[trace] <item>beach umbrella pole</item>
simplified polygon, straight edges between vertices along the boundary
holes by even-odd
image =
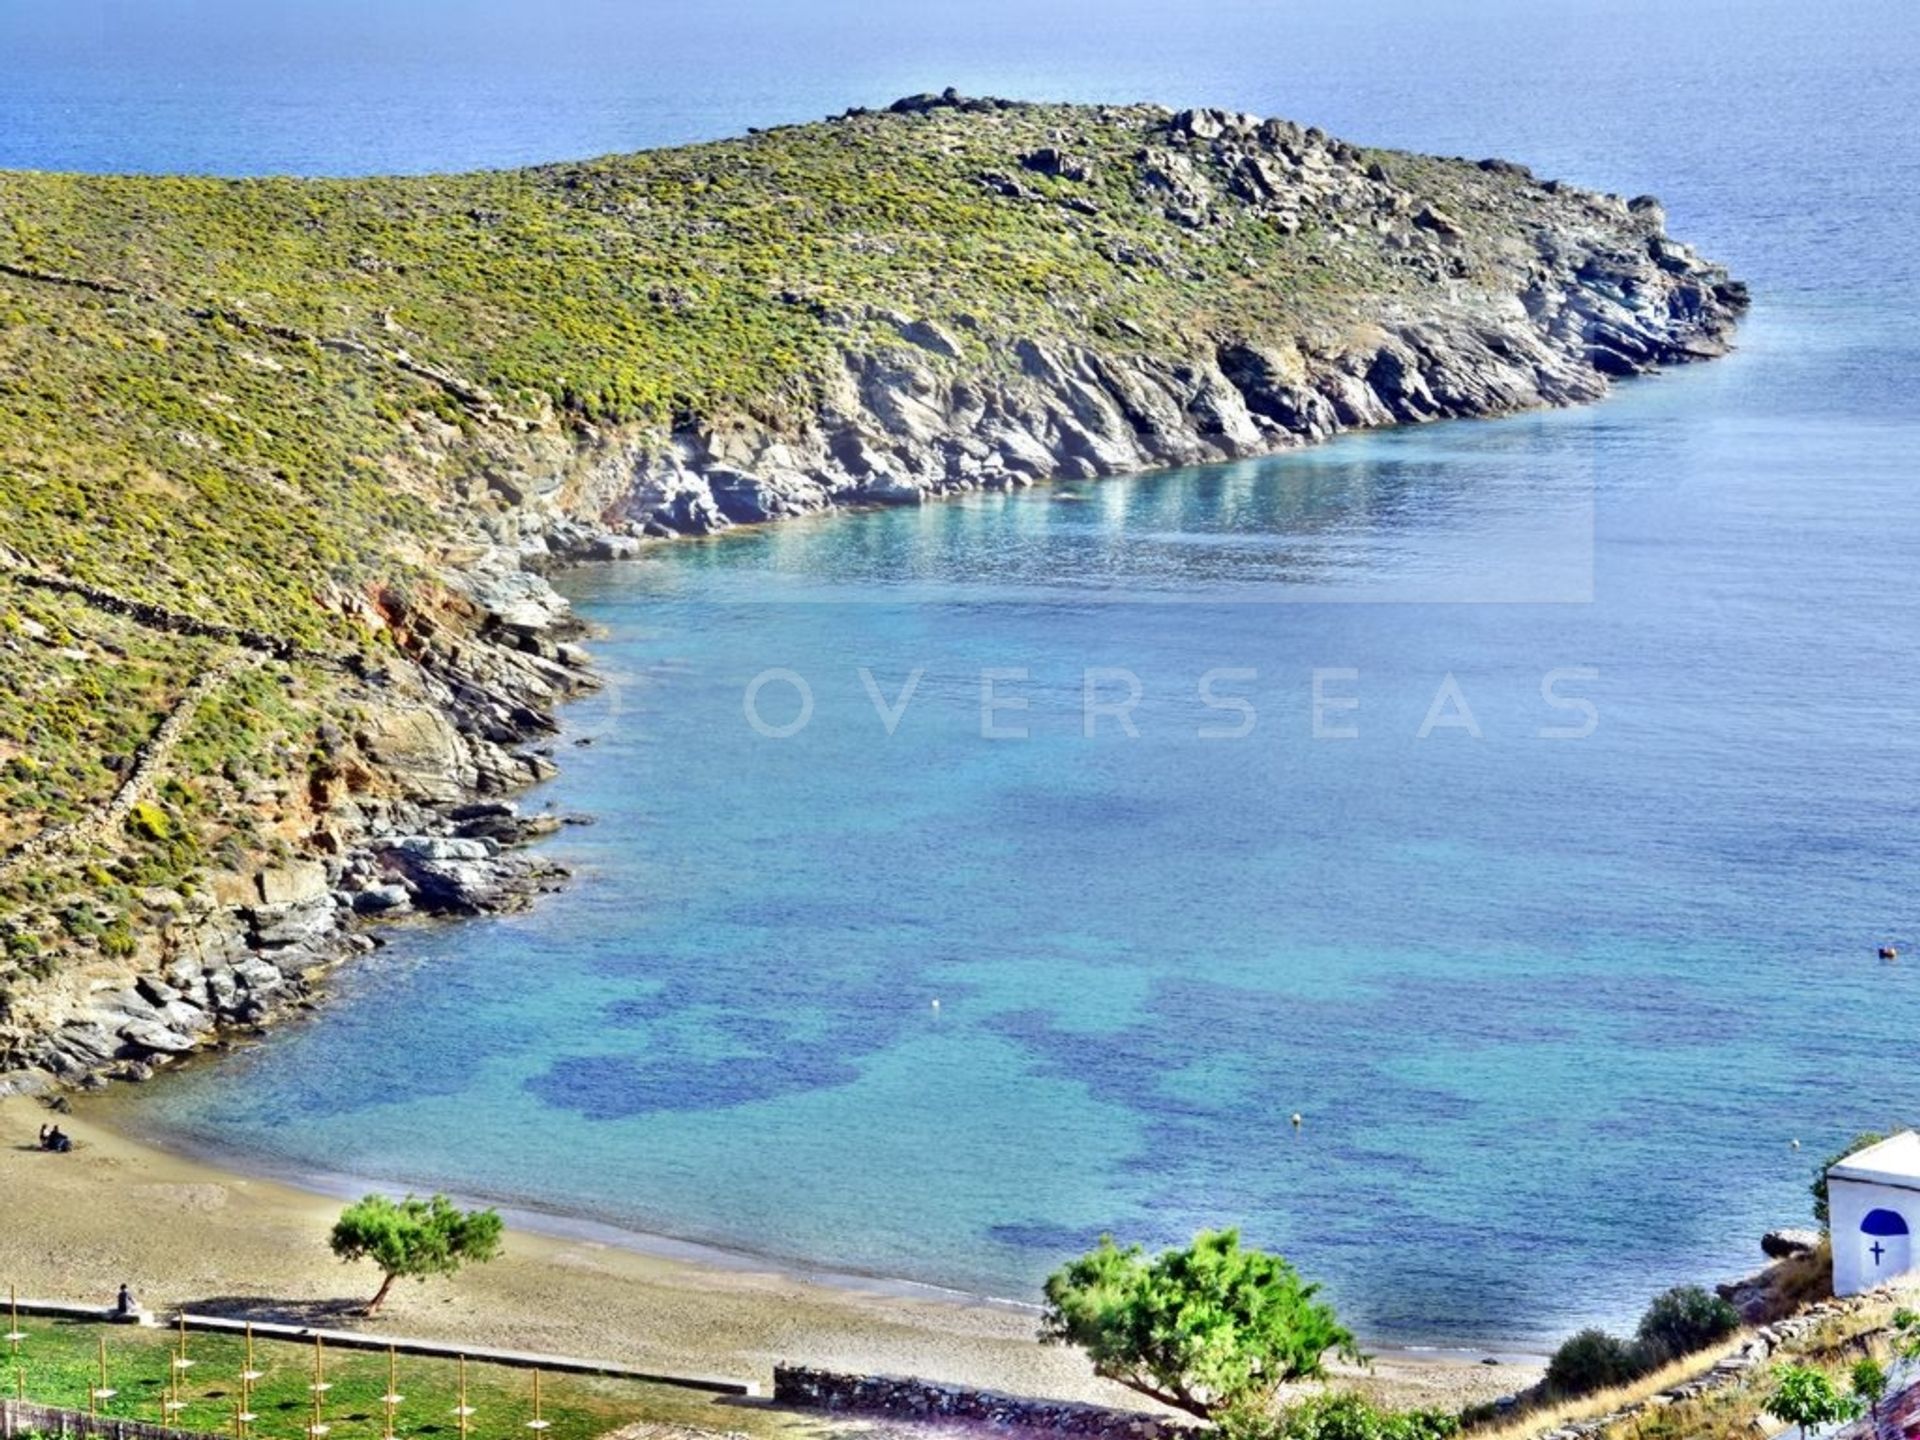
[[[97,1337],[97,1384],[89,1391],[89,1416],[97,1416],[99,1404],[116,1396],[116,1390],[108,1386],[104,1337]]]
[[[397,1406],[404,1398],[397,1390],[397,1363],[395,1346],[389,1345],[389,1373],[387,1390],[382,1398],[384,1409],[384,1421],[383,1440],[394,1440],[395,1411]]]
[[[473,1408],[468,1403],[467,1370],[467,1360],[464,1354],[458,1357],[459,1399],[455,1412],[458,1419],[460,1440],[467,1440]]]
[[[536,1368],[533,1373],[533,1417],[527,1424],[526,1428],[538,1432],[550,1427],[550,1422],[545,1421],[542,1415],[541,1396],[541,1371]]]
[[[323,1422],[321,1406],[323,1396],[332,1386],[325,1380],[323,1343],[320,1336],[316,1335],[314,1354],[314,1378],[309,1387],[312,1398],[311,1422],[307,1433],[316,1440],[328,1434],[331,1427]]]

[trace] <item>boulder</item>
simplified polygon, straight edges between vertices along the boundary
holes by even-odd
[[[235,1009],[240,999],[240,988],[234,973],[230,968],[210,972],[206,978],[209,998],[215,1009],[222,1013],[228,1013]]]
[[[158,1021],[168,1028],[183,1034],[194,1035],[211,1028],[215,1023],[212,1015],[205,1009],[182,1000],[163,1007]]]
[[[675,495],[657,517],[675,532],[694,535],[710,534],[728,528],[731,522],[716,503],[709,490],[688,488]]]
[[[356,913],[363,915],[390,915],[410,908],[412,901],[411,894],[405,886],[397,884],[372,886],[354,896],[353,907]]]
[[[255,996],[280,989],[287,983],[282,968],[261,959],[248,958],[237,963],[233,968],[234,978]]]
[[[458,577],[472,600],[504,626],[530,633],[544,632],[568,618],[571,606],[544,578],[525,570],[501,564],[496,566],[459,572]]]
[[[1780,1259],[1812,1252],[1818,1248],[1823,1238],[1820,1232],[1812,1229],[1788,1227],[1769,1231],[1762,1237],[1761,1246],[1763,1253],[1771,1258]]]
[[[1257,204],[1268,202],[1293,191],[1287,176],[1273,161],[1257,155],[1242,156],[1234,169],[1230,182],[1231,189],[1242,198]]]
[[[907,321],[897,326],[898,332],[908,342],[948,359],[961,359],[963,352],[957,338],[936,322],[925,319]]]
[[[1432,393],[1421,370],[1419,358],[1410,348],[1396,342],[1391,342],[1378,349],[1368,366],[1365,378],[1370,389],[1391,412],[1396,420],[1414,423],[1440,418],[1444,413]]]
[[[1226,133],[1226,115],[1217,109],[1187,109],[1176,114],[1170,124],[1171,129],[1197,140],[1207,141],[1219,138]]]
[[[191,1035],[178,1031],[158,1022],[135,1020],[122,1026],[119,1033],[124,1040],[138,1051],[167,1054],[184,1054],[194,1049],[197,1042]]]
[[[1463,233],[1458,221],[1444,210],[1430,204],[1425,204],[1414,215],[1413,222],[1416,226],[1447,238],[1456,238]]]
[[[0,1074],[0,1098],[18,1095],[40,1095],[45,1093],[53,1082],[45,1072],[38,1070],[15,1070]]]
[[[432,861],[479,861],[491,858],[499,848],[487,839],[420,835],[404,837],[392,843],[390,850],[412,859]]]
[[[593,537],[584,548],[585,558],[598,562],[609,562],[627,560],[637,557],[642,543],[637,537],[614,533],[606,533]]]
[[[96,1021],[71,1022],[63,1027],[48,1041],[50,1067],[60,1074],[91,1069],[113,1058],[119,1048],[114,1034]]]
[[[379,711],[359,737],[363,748],[380,767],[398,781],[409,798],[422,802],[448,804],[464,799],[477,781],[477,772],[465,742],[450,720],[438,710],[425,707]]]
[[[1628,203],[1629,214],[1646,219],[1656,230],[1664,230],[1666,216],[1662,202],[1657,197],[1650,194],[1642,194],[1631,199]]]
[[[297,945],[314,939],[330,930],[334,924],[334,907],[330,896],[324,893],[317,899],[300,905],[256,907],[253,913],[255,944],[262,948],[277,948]]]
[[[1263,441],[1240,391],[1217,369],[1209,367],[1200,373],[1198,387],[1186,406],[1196,429],[1207,440],[1230,457],[1255,453],[1263,448]]]
[[[324,865],[314,861],[294,861],[280,867],[261,871],[256,878],[259,898],[263,904],[271,906],[304,904],[320,897],[328,890],[328,876]]]
[[[1094,173],[1091,162],[1082,157],[1070,155],[1050,145],[1020,155],[1019,162],[1022,167],[1035,173],[1076,182],[1090,181]]]
[[[714,466],[707,471],[713,502],[728,520],[739,523],[760,523],[777,518],[806,513],[824,508],[826,499],[818,484],[805,476],[791,471],[751,472],[727,466]]]

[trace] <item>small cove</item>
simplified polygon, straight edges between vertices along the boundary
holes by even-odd
[[[1235,4],[1201,27],[1162,7],[1105,7],[1102,43],[1063,44],[1075,17],[1022,6],[866,27],[843,5],[817,35],[723,6],[728,47],[693,22],[622,45],[581,18],[503,10],[431,76],[399,62],[348,75],[298,28],[358,23],[324,7],[275,8],[289,34],[248,47],[50,22],[7,46],[36,76],[0,97],[8,164],[238,172],[456,168],[685,140],[952,82],[968,90],[1229,104],[1317,123],[1358,140],[1525,159],[1543,173],[1666,198],[1675,231],[1752,283],[1758,304],[1734,358],[1628,387],[1595,409],[1368,437],[1277,460],[779,527],[567,578],[614,687],[568,713],[561,779],[532,801],[600,817],[553,844],[581,880],[528,917],[400,935],[313,1021],[135,1097],[144,1128],[276,1168],[434,1185],[808,1264],[1026,1298],[1049,1267],[1106,1227],[1151,1243],[1236,1221],[1319,1277],[1369,1338],[1543,1346],[1581,1322],[1626,1323],[1653,1289],[1748,1269],[1760,1228],[1801,1219],[1813,1160],[1853,1131],[1920,1114],[1911,967],[1878,965],[1878,944],[1914,945],[1920,682],[1910,662],[1920,541],[1914,233],[1920,142],[1908,92],[1920,37],[1911,9],[1867,2],[1822,15],[1773,1],[1739,8],[1571,5],[1547,24],[1530,7],[1303,9],[1287,25]],[[770,668],[802,676],[815,705],[803,732],[774,741],[747,724],[742,696]],[[1139,676],[1138,736],[1082,733],[1087,671]],[[117,82],[98,49],[192,51],[189,91]],[[1194,735],[1235,718],[1199,693],[1213,670],[1259,714],[1242,742]],[[981,738],[981,672],[1027,671],[995,683],[1025,741]],[[1592,700],[1599,728],[1564,743],[1537,734],[1579,720],[1541,694],[1558,671],[1557,693]],[[1322,682],[1357,740],[1314,738],[1314,672],[1358,672]],[[1480,730],[1421,730],[1450,675]],[[891,705],[916,668],[924,676],[891,736],[859,674]],[[793,716],[792,684],[763,687],[767,720]],[[1512,27],[1541,24],[1516,84]],[[820,59],[791,90],[797,44]]]

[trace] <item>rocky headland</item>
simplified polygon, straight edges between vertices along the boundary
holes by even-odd
[[[561,823],[514,798],[550,773],[556,707],[595,683],[578,625],[542,575],[578,560],[643,560],[649,545],[841,506],[891,504],[1276,452],[1358,429],[1594,401],[1617,379],[1724,353],[1746,290],[1666,232],[1661,206],[1536,178],[1522,166],[1360,148],[1285,121],[1210,110],[1032,105],[945,93],[713,145],[497,174],[376,181],[209,181],[0,174],[0,661],[0,1088],[145,1078],[176,1058],[311,1002],[323,974],[400,918],[515,909],[565,878],[528,846]]]
[[[1597,400],[1614,379],[1723,353],[1747,293],[1722,270],[1665,235],[1661,205],[1536,181],[1523,167],[1492,160],[1454,172],[1436,200],[1423,167],[1397,180],[1393,163],[1289,122],[1209,110],[1168,114],[1145,108],[1124,113],[1140,144],[1127,179],[1134,195],[1201,246],[1228,247],[1243,226],[1294,237],[1308,229],[1397,272],[1386,294],[1344,297],[1310,330],[1280,335],[1235,323],[1229,293],[1209,346],[1173,352],[1130,345],[1127,332],[1010,338],[1000,366],[985,372],[968,357],[987,320],[875,310],[864,317],[892,330],[902,344],[847,350],[817,408],[799,424],[690,424],[601,460],[589,485],[603,517],[649,536],[701,533],[844,505],[916,503],[933,496],[1228,460],[1316,443],[1346,431]],[[1099,163],[1050,146],[1016,156],[1008,171],[978,177],[994,197],[1098,218],[1100,203],[1078,195]],[[971,102],[950,96],[903,101],[895,113],[970,112]],[[1170,257],[1116,246],[1121,267],[1168,265]]]

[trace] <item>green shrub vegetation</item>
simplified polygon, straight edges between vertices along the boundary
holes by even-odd
[[[1428,1408],[1398,1410],[1379,1407],[1353,1392],[1336,1392],[1314,1396],[1274,1413],[1231,1412],[1221,1417],[1220,1428],[1227,1440],[1450,1440],[1461,1428],[1460,1418],[1451,1412]]]
[[[1741,1318],[1728,1301],[1697,1286],[1679,1286],[1656,1297],[1642,1317],[1637,1330],[1637,1341],[1644,1351],[1644,1363],[1650,1368],[1712,1346],[1736,1332]]]
[[[1643,1354],[1631,1343],[1597,1328],[1589,1328],[1578,1332],[1560,1345],[1550,1359],[1545,1378],[1548,1388],[1558,1396],[1573,1397],[1629,1383],[1645,1371]]]
[[[1642,1315],[1634,1339],[1627,1340],[1596,1328],[1582,1330],[1561,1344],[1550,1360],[1544,1381],[1549,1391],[1559,1398],[1572,1398],[1631,1382],[1671,1362],[1720,1343],[1740,1329],[1739,1315],[1728,1302],[1696,1286],[1679,1286],[1657,1295]]]

